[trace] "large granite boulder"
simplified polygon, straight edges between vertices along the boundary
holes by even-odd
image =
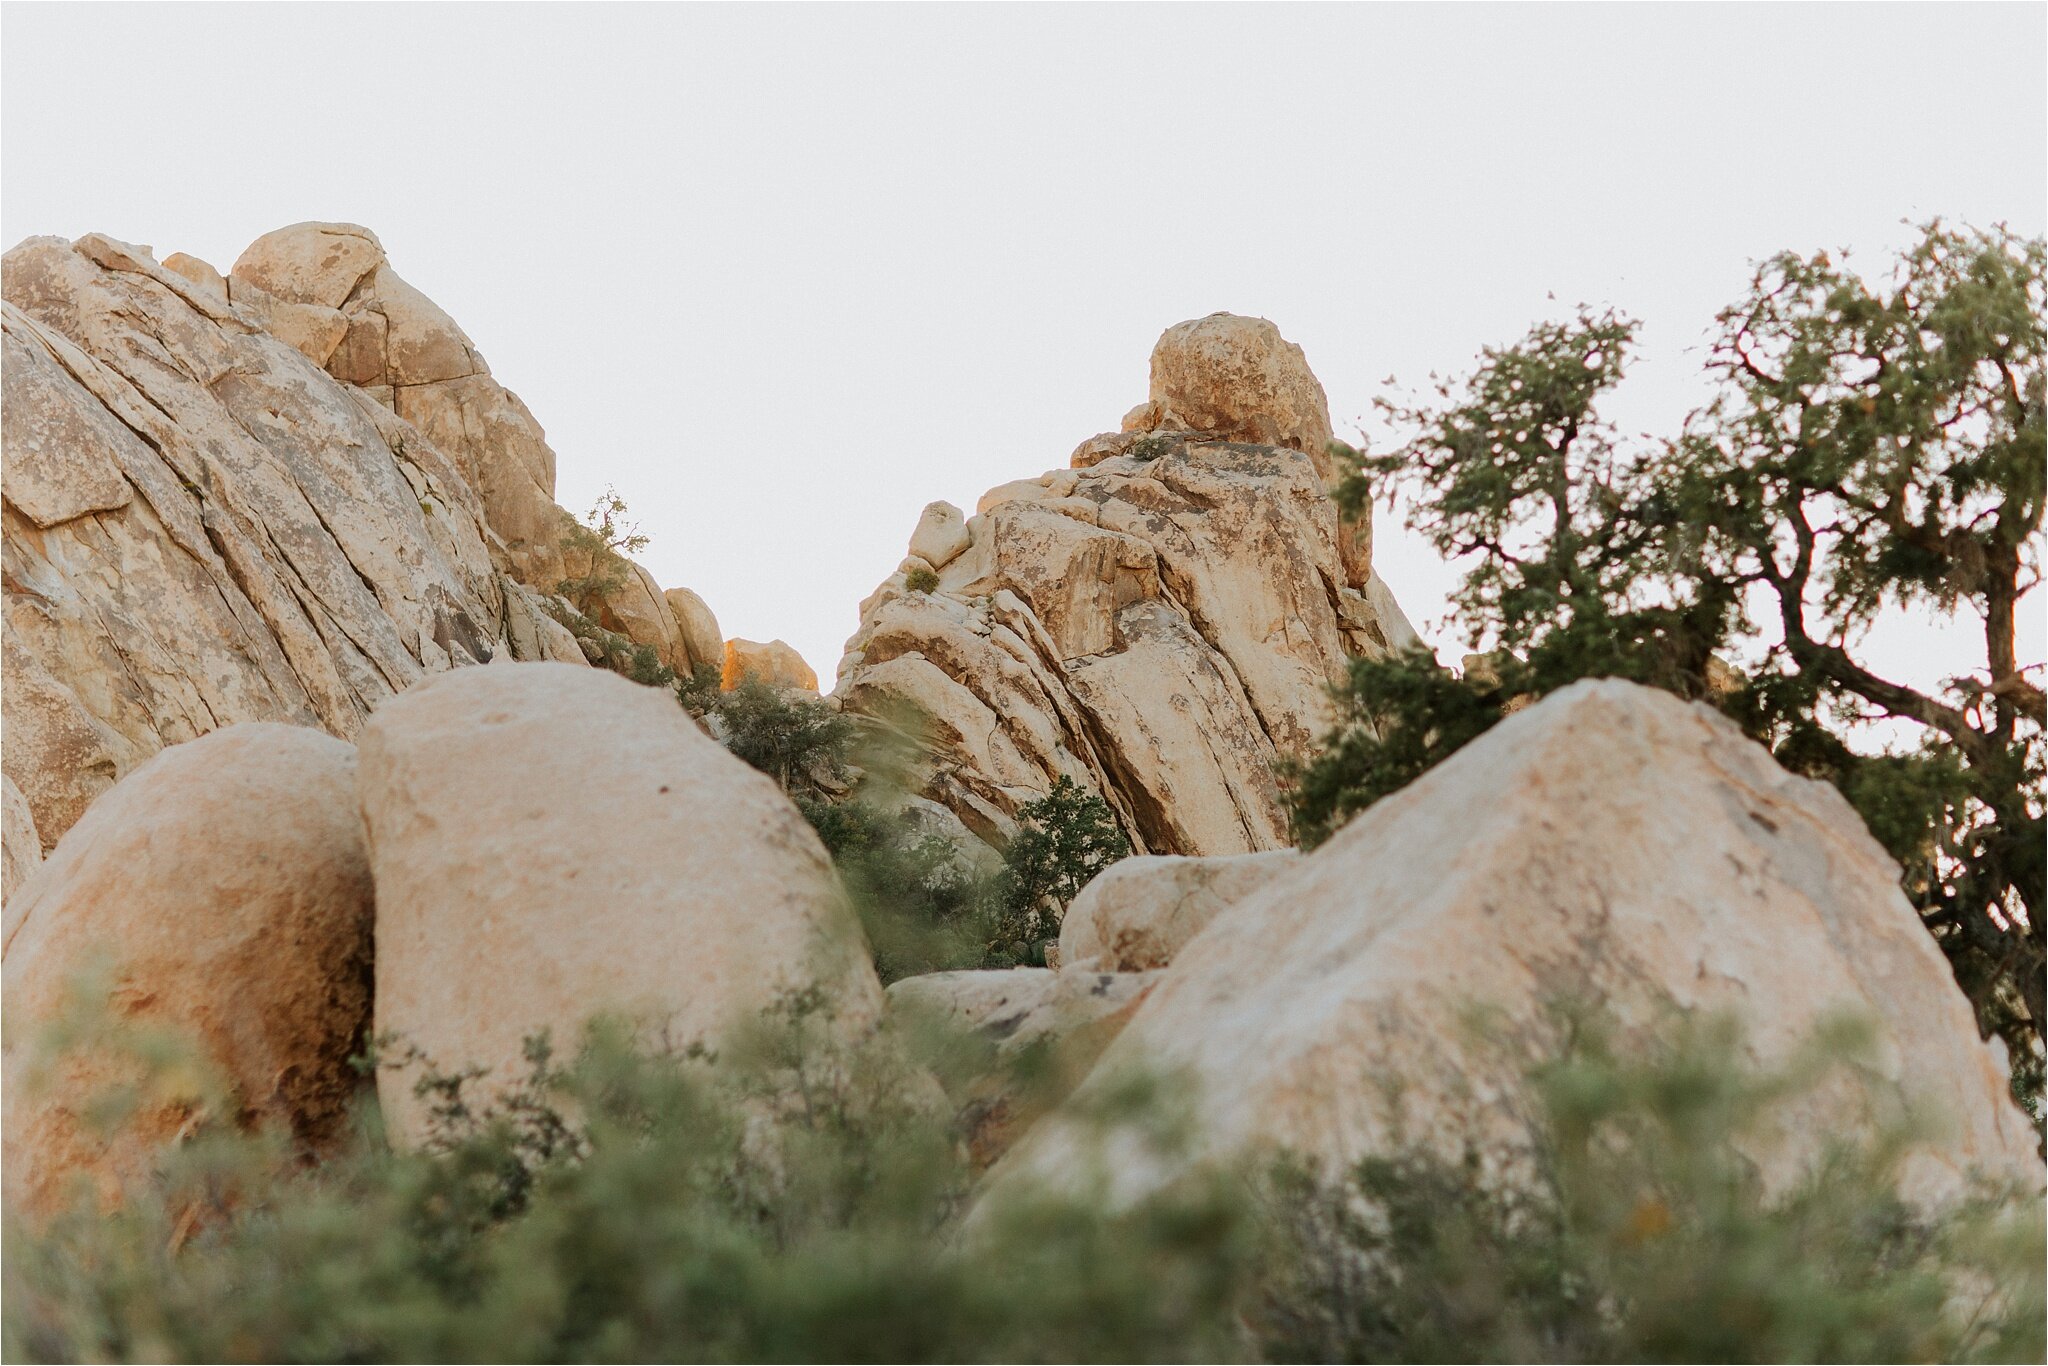
[[[1336,1172],[1399,1141],[1428,1143],[1454,1159],[1468,1141],[1502,1155],[1526,1141],[1526,1063],[1556,1040],[1556,1004],[1597,1008],[1623,1041],[1669,1026],[1673,1012],[1736,1013],[1758,1062],[1783,1064],[1841,1014],[1865,1018],[1877,1034],[1869,1068],[1780,1107],[1777,1149],[1758,1159],[1778,1182],[1852,1125],[1862,1105],[1915,1104],[1946,1126],[1908,1164],[1912,1191],[1937,1197],[1970,1171],[2040,1183],[2033,1127],[2010,1098],[2001,1050],[1979,1038],[1968,1002],[1898,886],[1898,870],[1832,786],[1790,776],[1720,714],[1626,682],[1582,682],[1508,719],[1407,789],[1365,811],[1321,849],[1220,915],[1183,948],[1082,1088],[1104,1086],[1125,1067],[1162,1069],[1194,1083],[1194,1157],[1285,1147]],[[1013,1152],[1004,1180],[1056,1181],[1077,1162],[1077,1130],[1054,1116]],[[1173,1172],[1136,1154],[1113,1173],[1123,1194],[1137,1194]]]
[[[372,886],[356,796],[355,749],[313,729],[241,723],[165,750],[136,769],[88,811],[5,907],[6,1188],[10,1205],[30,1213],[47,1212],[78,1177],[109,1199],[148,1170],[153,1154],[198,1119],[280,1123],[314,1150],[337,1134],[360,1080],[349,1063],[369,1025]],[[71,1011],[83,1011],[93,1027],[155,1031],[196,1048],[229,1088],[229,1114],[196,1115],[196,1091],[145,1092],[145,1104],[115,1132],[101,1132],[86,1118],[111,1089],[142,1080],[134,1055],[88,1033],[86,1046],[44,1058],[48,1029]]]
[[[572,1049],[592,1015],[623,1016],[665,1046],[683,1048],[817,986],[838,1029],[857,1035],[877,1020],[882,996],[860,931],[817,836],[779,788],[703,734],[670,695],[603,672],[541,662],[461,671],[431,679],[382,707],[363,735],[361,793],[377,887],[376,1027],[398,1058],[415,1051],[444,1073],[485,1066],[487,1091],[524,1078],[523,1043],[545,1030],[559,1049]],[[426,1138],[428,1119],[411,1070],[386,1069],[378,1081],[388,1123],[401,1143]]]

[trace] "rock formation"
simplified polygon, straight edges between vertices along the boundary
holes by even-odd
[[[764,643],[735,638],[724,642],[720,687],[729,691],[750,679],[775,687],[811,693],[817,693],[817,677],[795,648],[780,639]]]
[[[190,256],[159,265],[146,252],[100,236],[26,241],[4,257],[4,383],[5,773],[25,803],[44,850],[52,846],[96,796],[159,749],[241,720],[283,721],[353,738],[376,703],[432,672],[507,656],[581,662],[585,653],[546,600],[563,573],[563,512],[552,503],[554,457],[526,408],[498,384],[455,323],[395,275],[374,235],[349,225],[304,224],[259,238],[226,278]],[[655,647],[673,668],[700,664],[667,597],[637,566],[600,610],[603,626]]]
[[[5,908],[6,1183],[11,1207],[46,1212],[76,1176],[109,1197],[146,1170],[154,1151],[194,1119],[190,1094],[156,1095],[117,1133],[102,1135],[85,1117],[110,1087],[136,1080],[138,1058],[88,1032],[86,1045],[52,1059],[38,1058],[49,1027],[74,1006],[72,991],[90,979],[104,991],[108,1015],[90,1026],[165,1031],[197,1046],[232,1089],[233,1111],[288,1125],[300,1142],[316,1146],[334,1135],[360,1082],[347,1060],[361,1047],[369,1019],[372,886],[356,797],[356,756],[352,747],[305,727],[244,723],[171,748],[149,760],[88,811]],[[39,1086],[30,1079],[47,1062],[52,1066]]]
[[[1066,910],[1058,940],[1062,967],[1110,973],[1140,972],[1169,966],[1182,947],[1221,912],[1294,868],[1303,856],[1291,849],[1216,858],[1138,855],[1115,863],[1091,880]]]
[[[1494,1155],[1517,1152],[1526,1050],[1547,1037],[1546,1009],[1560,999],[1598,1006],[1626,1036],[1663,1025],[1669,1012],[1739,1012],[1758,1060],[1782,1064],[1830,1017],[1845,1011],[1873,1022],[1877,1035],[1870,1073],[1783,1108],[1780,1149],[1759,1157],[1774,1182],[1858,1120],[1860,1104],[1917,1103],[1947,1127],[1909,1166],[1911,1194],[1940,1196],[1970,1169],[2040,1185],[2033,1128],[2009,1098],[2003,1057],[1978,1037],[1968,1002],[1898,886],[1898,871],[1834,788],[1788,775],[1719,713],[1629,683],[1580,683],[1512,717],[1402,792],[1370,808],[1313,855],[1224,912],[1184,947],[1083,1087],[1097,1087],[1131,1064],[1177,1072],[1193,1080],[1198,1155],[1282,1145],[1339,1169],[1390,1145],[1394,1126],[1455,1158],[1469,1138]],[[1074,1131],[1048,1120],[1013,1153],[1005,1180],[1056,1180],[1073,1159]],[[1115,1172],[1129,1194],[1171,1173],[1137,1160]],[[1485,1035],[1470,1027],[1475,1007],[1493,1024]]]
[[[776,785],[703,734],[669,695],[600,671],[541,664],[457,672],[429,680],[382,707],[363,734],[361,791],[376,885],[376,1028],[447,1072],[482,1064],[491,1086],[523,1079],[522,1043],[545,1029],[561,1049],[572,1049],[588,1016],[611,1012],[648,1026],[658,1040],[679,1049],[810,984],[822,985],[839,1027],[859,1031],[878,1017],[882,996],[864,942],[816,835]],[[416,1075],[387,1069],[378,1080],[387,1121],[402,1142],[425,1137],[424,1103],[412,1093]]]
[[[910,543],[911,557],[865,601],[835,689],[846,710],[885,718],[918,711],[937,750],[923,790],[991,844],[1006,840],[1019,807],[1045,794],[1060,775],[1105,798],[1138,851],[1218,856],[1280,848],[1290,841],[1273,765],[1280,757],[1303,754],[1331,716],[1326,692],[1354,655],[1413,645],[1414,633],[1369,565],[1369,540],[1344,532],[1330,497],[1329,422],[1321,389],[1302,357],[1267,321],[1218,315],[1169,329],[1154,353],[1152,399],[1126,419],[1127,431],[1084,441],[1067,468],[992,489],[969,520],[943,502],[926,507]],[[917,569],[936,574],[936,586],[911,587]]]

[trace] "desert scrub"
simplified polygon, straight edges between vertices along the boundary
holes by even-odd
[[[1004,849],[999,915],[987,946],[987,967],[1004,967],[1044,962],[1046,944],[1057,935],[1068,905],[1097,874],[1132,851],[1107,802],[1061,775],[1046,796],[1018,808],[1018,829]]]
[[[1981,1186],[1934,1218],[1899,1199],[1903,1159],[1926,1128],[1911,1117],[1842,1115],[1842,1134],[1785,1189],[1767,1190],[1749,1156],[1769,1149],[1782,1106],[1866,1062],[1870,1036],[1850,1023],[1827,1026],[1783,1068],[1766,1071],[1747,1063],[1735,1021],[1674,1016],[1658,1040],[1617,1048],[1600,1016],[1560,1010],[1561,1041],[1528,1066],[1532,1141],[1519,1154],[1417,1145],[1359,1163],[1346,1186],[1332,1190],[1299,1163],[1283,1163],[1267,1183],[1268,1214],[1286,1261],[1266,1293],[1260,1336],[1267,1359],[1398,1361],[2040,1361],[2044,1353],[2044,1240],[2039,1185],[2022,1192]]]
[[[432,1141],[415,1153],[390,1152],[370,1107],[339,1154],[308,1164],[276,1137],[209,1130],[165,1156],[160,1177],[115,1214],[83,1206],[40,1232],[8,1228],[4,1339],[8,1359],[181,1361],[980,1360],[2041,1360],[2044,1349],[2039,1197],[2003,1203],[1994,1191],[1931,1221],[1893,1196],[1905,1129],[1854,1129],[1802,1182],[1764,1192],[1740,1148],[1835,1052],[1769,1075],[1746,1066],[1733,1031],[1679,1020],[1663,1043],[1624,1051],[1589,1026],[1530,1067],[1533,1141],[1512,1187],[1484,1176],[1476,1157],[1416,1146],[1369,1160],[1333,1187],[1298,1160],[1266,1173],[1213,1167],[1136,1205],[1110,1210],[1086,1161],[1057,1183],[979,1210],[960,1132],[927,1076],[955,1102],[995,1065],[992,1045],[974,1036],[888,1033],[841,1053],[818,995],[804,992],[712,1052],[651,1049],[600,1026],[565,1063],[536,1039],[525,1079],[496,1103],[478,1096],[473,1074],[439,1074],[391,1046],[385,1063],[412,1066],[435,1114]],[[1074,1108],[1110,1152],[1183,1162],[1188,1098],[1168,1079],[1133,1076]]]
[[[992,1213],[971,1241],[954,1236],[971,1189],[963,1150],[946,1107],[906,1078],[905,1041],[882,1037],[851,1056],[831,1052],[816,996],[791,997],[768,1024],[730,1040],[720,1055],[648,1051],[602,1029],[565,1065],[536,1041],[530,1076],[502,1103],[476,1100],[473,1076],[420,1073],[437,1113],[435,1138],[422,1152],[390,1152],[370,1112],[339,1156],[305,1167],[271,1136],[210,1132],[168,1155],[159,1182],[108,1217],[82,1205],[38,1235],[9,1229],[4,1343],[10,1360],[702,1360],[1007,1361],[1213,1359],[1238,1354],[1237,1298],[1249,1283],[1252,1227],[1245,1202],[1216,1182],[1194,1185],[1112,1217],[1078,1198],[1017,1200]],[[972,1065],[973,1040],[921,1054],[943,1076]],[[1143,1134],[1146,1116],[1128,1111],[1103,1122]]]
[[[937,590],[940,583],[939,575],[931,568],[919,567],[909,571],[905,578],[906,587],[909,591],[928,594]]]

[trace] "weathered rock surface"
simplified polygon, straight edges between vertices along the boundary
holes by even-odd
[[[629,1016],[680,1048],[814,983],[824,989],[840,1028],[857,1032],[878,1018],[882,997],[859,930],[815,833],[776,786],[703,735],[669,696],[606,673],[551,664],[521,664],[436,676],[381,708],[363,735],[361,790],[377,887],[376,1024],[447,1070],[486,1065],[493,1084],[521,1078],[523,1040],[543,1030],[569,1048],[593,1013]],[[409,1075],[386,1071],[378,1086],[395,1135],[418,1142],[426,1124]]]
[[[715,615],[700,596],[687,588],[672,588],[665,591],[664,596],[677,625],[688,658],[689,669],[678,671],[688,673],[707,666],[723,670],[724,640]]]
[[[0,788],[4,788],[4,822],[0,822],[0,904],[4,904],[41,864],[44,856],[41,843],[27,799],[11,779],[0,776]]]
[[[1522,1134],[1515,1119],[1526,1051],[1550,1036],[1545,1007],[1563,998],[1598,1004],[1626,1035],[1655,1026],[1671,1011],[1740,1012],[1759,1060],[1781,1063],[1828,1017],[1847,1010],[1875,1022],[1874,1075],[1862,1088],[1845,1077],[1820,1096],[1782,1107],[1782,1148],[1764,1170],[1778,1180],[1854,1119],[1858,1102],[1895,1089],[1950,1127],[1917,1155],[1909,1180],[1919,1194],[1939,1194],[1970,1168],[2040,1184],[2032,1127],[2009,1098],[2003,1059],[1978,1037],[1967,1001],[1898,887],[1898,871],[1832,787],[1789,776],[1717,713],[1623,682],[1582,683],[1512,717],[1404,791],[1370,809],[1294,869],[1222,914],[1183,949],[1083,1088],[1134,1065],[1182,1072],[1196,1083],[1197,1153],[1212,1155],[1277,1144],[1340,1168],[1389,1144],[1396,1112],[1408,1135],[1452,1153],[1469,1136],[1506,1153]],[[1052,1180],[1074,1159],[1075,1130],[1053,1117],[1012,1154],[1011,1179]],[[1132,1194],[1169,1173],[1136,1159],[1115,1172]],[[1492,1042],[1469,1029],[1472,1007],[1492,1013]]]
[[[962,1099],[962,1117],[976,1167],[989,1166],[1084,1077],[1163,976],[1156,972],[1128,973],[1024,968],[944,972],[902,979],[890,985],[886,993],[889,1010],[905,1018],[976,1032],[995,1044],[997,1067],[979,1079]],[[1039,1055],[1024,1073],[1008,1069],[1028,1050]]]
[[[850,711],[883,716],[909,704],[924,712],[939,750],[923,790],[992,844],[1007,839],[1017,810],[1065,776],[1106,799],[1140,852],[1219,855],[1283,848],[1290,840],[1273,769],[1278,757],[1303,754],[1330,721],[1327,687],[1342,677],[1350,656],[1414,644],[1415,635],[1378,579],[1350,574],[1321,455],[1288,444],[1328,437],[1319,385],[1269,322],[1224,317],[1170,330],[1160,348],[1208,360],[1155,362],[1155,387],[1183,406],[1162,409],[1148,446],[1107,438],[1114,451],[1076,454],[1074,467],[993,489],[963,526],[966,548],[933,545],[931,508],[917,530],[927,549],[947,553],[936,592],[910,592],[900,570],[862,604],[861,623],[840,666],[837,693]],[[1240,365],[1221,362],[1241,332],[1267,348]],[[1221,425],[1221,437],[1192,432],[1194,420]]]
[[[4,359],[5,772],[24,796],[46,850],[98,794],[161,748],[238,721],[280,720],[352,738],[376,703],[428,673],[505,656],[579,661],[586,657],[546,603],[561,575],[563,514],[551,501],[554,456],[518,399],[498,386],[458,326],[393,274],[373,233],[348,225],[304,224],[259,238],[226,278],[198,259],[176,254],[160,267],[146,252],[103,237],[29,239],[4,257]],[[688,644],[668,597],[637,567],[601,622],[687,668]]]
[[[1181,948],[1224,910],[1294,868],[1303,856],[1294,850],[1276,850],[1263,853],[1213,858],[1138,855],[1113,864],[1089,882],[1065,912],[1059,940],[1060,963],[1067,968],[1112,973],[1135,973],[1168,966]]]
[[[792,646],[779,639],[765,643],[734,638],[724,643],[721,682],[722,689],[730,690],[750,679],[776,687],[816,693],[817,688],[816,674]]]
[[[176,1097],[148,1105],[116,1135],[101,1136],[82,1113],[111,1086],[136,1080],[132,1061],[105,1046],[63,1055],[40,1090],[28,1083],[45,1027],[68,1006],[74,983],[110,971],[109,1023],[170,1032],[197,1044],[232,1087],[246,1118],[288,1123],[300,1141],[315,1145],[334,1135],[360,1082],[348,1063],[369,1020],[372,887],[356,797],[353,747],[311,729],[271,724],[234,725],[165,751],[144,764],[86,813],[5,908],[6,1175],[10,1207],[45,1211],[76,1176],[86,1177],[107,1197],[145,1170],[151,1153],[195,1117]]]
[[[26,797],[46,849],[74,823],[89,801],[160,748],[242,720],[279,720],[352,737],[374,703],[428,672],[491,658],[503,645],[507,587],[492,565],[481,507],[454,468],[402,421],[339,384],[263,330],[249,313],[111,239],[91,235],[76,243],[32,238],[4,258],[4,384],[5,770]]]

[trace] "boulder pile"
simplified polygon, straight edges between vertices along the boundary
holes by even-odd
[[[1115,432],[1083,441],[1066,467],[987,492],[971,518],[944,502],[926,507],[911,537],[908,559],[862,604],[860,626],[839,666],[836,692],[848,712],[884,717],[919,714],[935,749],[922,794],[952,811],[969,832],[998,847],[1011,835],[1019,807],[1044,796],[1062,775],[1107,801],[1137,851],[1209,857],[1279,849],[1291,843],[1273,768],[1279,758],[1304,755],[1331,719],[1327,692],[1353,656],[1415,645],[1417,637],[1370,563],[1370,530],[1342,526],[1328,489],[1335,480],[1326,400],[1302,353],[1265,320],[1218,314],[1168,329],[1153,352],[1151,395]]]

